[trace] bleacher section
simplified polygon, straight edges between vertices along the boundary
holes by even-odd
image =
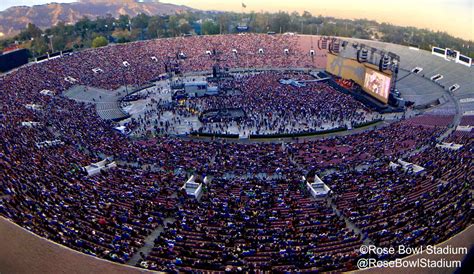
[[[400,56],[400,69],[410,71],[416,67],[422,67],[423,71],[414,76],[418,81],[414,79],[407,82],[404,78],[400,83],[399,89],[403,96],[409,98],[405,93],[409,95],[414,93],[405,89],[415,86],[419,87],[418,92],[423,89],[423,94],[434,94],[436,90],[433,85],[438,86],[443,89],[448,90],[451,85],[459,84],[460,88],[454,92],[454,96],[458,99],[467,98],[471,97],[474,92],[474,70],[465,66],[456,63],[452,61],[448,61],[443,58],[432,55],[431,52],[420,50],[412,50],[405,46],[374,41],[348,38],[341,38],[353,42],[362,43],[374,47],[395,53]],[[434,83],[428,84],[430,77],[437,74],[445,76],[435,84]],[[462,104],[462,111],[474,110],[474,102],[467,104]],[[399,79],[404,76],[400,73]]]
[[[454,116],[431,115],[430,115],[428,113],[427,115],[423,115],[412,118],[406,122],[413,125],[420,125],[438,127],[446,127],[453,122],[453,120]]]
[[[105,120],[112,120],[116,121],[125,119],[130,116],[120,107],[120,99],[124,97],[126,93],[122,89],[115,91],[109,91],[101,89],[82,86],[73,86],[68,90],[63,93],[63,96],[74,100],[80,102],[90,103],[95,105],[96,110],[99,117]]]
[[[119,102],[107,102],[105,103],[97,103],[96,105],[96,109],[98,114],[102,119],[109,120],[121,120],[125,119],[129,117],[129,115],[123,111],[123,110],[120,106]]]
[[[465,115],[467,116],[462,116],[460,123],[461,126],[474,126],[474,115]]]

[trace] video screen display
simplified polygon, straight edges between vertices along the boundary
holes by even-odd
[[[371,69],[367,69],[366,71],[364,83],[364,90],[381,101],[387,104],[390,90],[391,77],[385,75],[381,73]]]
[[[0,55],[0,71],[1,73],[6,72],[13,69],[21,66],[28,63],[28,50],[26,49],[21,49]]]
[[[446,57],[450,59],[456,60],[458,52],[450,49],[446,49]]]
[[[366,68],[363,63],[360,63],[355,60],[342,57],[331,54],[327,54],[327,62],[326,71],[332,74],[344,79],[348,79],[352,80],[363,87]]]
[[[443,55],[445,54],[445,49],[433,47],[433,52],[440,54],[444,54]]]
[[[459,58],[459,60],[466,63],[470,63],[471,61],[472,60],[468,57],[463,55],[460,55]]]

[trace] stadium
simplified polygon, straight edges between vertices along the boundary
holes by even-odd
[[[0,249],[0,265],[5,273],[37,272],[41,273],[64,272],[141,273],[150,271],[181,272],[342,272],[368,268],[367,272],[396,272],[395,268],[378,269],[360,263],[375,260],[395,261],[401,264],[422,259],[426,262],[443,259],[442,266],[446,274],[461,270],[461,264],[450,264],[447,260],[467,260],[473,237],[472,209],[474,98],[472,60],[456,51],[434,47],[432,53],[412,47],[358,39],[287,33],[193,36],[149,40],[74,52],[63,52],[45,59],[31,62],[2,75],[0,79],[0,135],[3,143],[0,152],[0,240],[5,248]],[[418,273],[431,271],[428,264],[412,268]],[[410,248],[404,253],[389,251],[400,246]],[[364,250],[369,245],[388,252]]]

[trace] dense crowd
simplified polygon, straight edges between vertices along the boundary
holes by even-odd
[[[286,134],[306,132],[315,132],[365,122],[372,119],[370,112],[365,106],[348,95],[340,93],[324,83],[310,82],[313,78],[306,74],[282,73],[268,72],[254,75],[245,75],[236,80],[236,87],[240,92],[236,94],[195,98],[188,101],[186,107],[203,112],[208,110],[237,108],[245,111],[246,117],[234,122],[205,123],[199,130],[200,132],[213,133],[229,133],[232,127],[246,134]],[[280,80],[292,80],[301,82],[304,86],[296,87],[289,84],[281,84]]]
[[[403,239],[413,245],[438,242],[460,231],[471,221],[465,210],[470,198],[466,183],[472,181],[472,137],[449,137],[465,142],[465,148],[457,153],[435,149],[436,138],[445,130],[445,126],[429,126],[403,121],[378,129],[351,135],[283,144],[271,143],[231,143],[220,140],[201,141],[162,137],[138,141],[132,140],[113,130],[111,122],[100,120],[92,106],[71,101],[59,95],[72,85],[64,77],[71,76],[83,84],[105,88],[116,88],[123,83],[141,85],[163,72],[161,66],[150,58],[154,55],[162,59],[176,51],[183,50],[189,55],[182,65],[187,71],[211,68],[212,60],[204,51],[215,46],[226,51],[235,46],[238,56],[226,52],[229,66],[310,66],[311,58],[299,52],[295,38],[288,36],[247,35],[181,38],[142,42],[85,51],[37,65],[30,65],[0,77],[0,214],[37,234],[85,253],[122,263],[127,262],[153,230],[162,225],[165,218],[176,219],[157,240],[153,252],[141,262],[142,267],[164,270],[214,269],[219,270],[257,269],[294,270],[302,269],[345,270],[354,269],[355,250],[361,239],[345,226],[344,222],[327,204],[311,200],[297,178],[309,170],[340,169],[338,174],[325,178],[334,190],[337,206],[342,208],[343,215],[362,227],[367,237],[384,244]],[[418,178],[384,169],[360,173],[349,170],[355,166],[387,161],[402,157],[406,152],[428,145],[428,149],[410,159],[427,167],[427,174]],[[201,204],[183,196],[180,188],[189,174],[213,175],[216,179],[208,185]],[[119,167],[92,177],[87,175],[82,167],[106,157],[113,157]],[[245,175],[288,175],[285,180],[240,179]],[[282,47],[290,48],[290,56],[276,56]],[[265,54],[243,59],[260,48],[265,48]],[[124,78],[119,71],[124,59],[131,64],[124,69]],[[100,67],[104,72],[92,73],[93,67]],[[47,145],[37,146],[41,142],[55,140]],[[202,56],[193,56],[191,52],[203,52]],[[43,94],[42,90],[50,90],[53,94]],[[424,209],[433,214],[422,215]],[[221,179],[233,175],[236,179]]]
[[[305,73],[289,72],[284,73],[272,72],[236,74],[233,82],[226,85],[230,86],[227,90],[221,90],[219,95],[173,100],[171,95],[174,91],[164,87],[161,82],[155,87],[149,88],[141,93],[143,97],[147,96],[146,104],[138,103],[125,103],[132,109],[145,109],[141,113],[132,115],[124,124],[133,136],[201,133],[227,135],[234,134],[246,136],[251,135],[259,135],[313,133],[339,128],[352,127],[382,118],[381,114],[375,114],[361,103],[350,96],[335,90],[325,82],[314,82],[314,78]],[[280,80],[287,81],[295,81],[304,85],[299,87],[294,85],[281,83]],[[186,81],[193,82],[197,78],[189,77]],[[210,116],[206,116],[211,112],[215,112]]]
[[[185,59],[179,58],[179,68],[182,73],[196,71],[211,71],[216,57],[212,53],[218,54],[222,64],[231,68],[286,68],[291,67],[308,68],[325,66],[321,62],[326,54],[327,50],[317,50],[316,55],[312,56],[307,52],[301,51],[305,44],[299,36],[280,35],[276,36],[252,34],[245,35],[229,35],[199,36],[163,39],[137,42],[91,50],[87,50],[47,62],[41,66],[47,74],[52,73],[65,77],[70,76],[81,84],[109,89],[115,89],[125,84],[141,86],[165,73],[165,65],[182,53],[187,57]],[[288,54],[285,53],[284,49],[288,49]],[[210,56],[206,51],[212,52]],[[100,69],[95,72],[96,67]]]
[[[472,198],[470,193],[472,186],[470,182],[474,179],[472,154],[474,147],[473,139],[471,134],[470,140],[465,140],[463,149],[456,151],[452,151],[431,146],[427,149],[408,158],[409,162],[415,163],[425,168],[425,173],[415,174],[409,170],[389,167],[388,162],[384,166],[372,167],[366,170],[354,170],[337,172],[326,176],[323,180],[330,185],[335,194],[335,200],[338,208],[342,210],[343,214],[363,230],[364,236],[372,240],[378,246],[389,246],[402,245],[409,246],[432,245],[445,240],[458,233],[471,222],[472,214],[471,210]]]
[[[177,212],[177,221],[169,226],[155,241],[155,246],[149,256],[138,264],[150,269],[166,271],[189,270],[203,270],[236,271],[240,269],[250,270],[259,269],[263,270],[296,271],[307,269],[326,271],[331,270],[351,269],[357,257],[355,250],[361,243],[359,236],[345,226],[344,220],[336,215],[325,201],[316,202],[312,199],[303,183],[297,179],[268,181],[255,179],[249,180],[216,180],[206,185],[206,192],[199,202],[189,198]]]

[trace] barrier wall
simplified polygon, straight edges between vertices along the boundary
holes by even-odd
[[[424,253],[408,256],[402,260],[405,261],[415,262],[423,258],[435,261],[443,260],[448,261],[461,261],[461,268],[451,267],[439,267],[425,268],[417,267],[395,268],[372,268],[356,271],[352,271],[352,273],[363,274],[369,274],[373,273],[376,274],[380,273],[389,274],[404,274],[402,273],[411,274],[437,274],[468,273],[472,273],[472,262],[467,259],[465,254],[429,254],[425,251]],[[473,243],[474,235],[474,225],[471,225],[461,232],[446,241],[435,246],[437,247],[446,248],[467,247],[468,251],[474,247]]]
[[[127,274],[148,273],[152,272],[124,265],[118,264],[90,256],[60,245],[38,236],[0,216],[0,273],[68,273],[66,274],[75,273],[123,273]]]

